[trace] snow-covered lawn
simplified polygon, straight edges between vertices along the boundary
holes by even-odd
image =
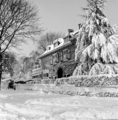
[[[0,92],[0,120],[88,120],[107,119],[118,119],[118,98],[106,98],[88,97],[70,96],[66,96],[41,93],[39,92],[17,91],[9,90],[11,91],[4,91]]]

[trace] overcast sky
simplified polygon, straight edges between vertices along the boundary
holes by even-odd
[[[39,9],[38,15],[41,19],[40,20],[41,27],[43,27],[46,31],[47,33],[48,31],[55,32],[61,32],[66,34],[68,28],[73,28],[71,29],[77,30],[78,28],[78,24],[82,22],[83,20],[79,15],[79,14],[83,14],[81,7],[85,7],[86,5],[86,0],[29,0],[32,4],[33,5],[37,6],[38,11]],[[107,0],[106,6],[104,12],[104,13],[107,17],[108,18],[111,25],[115,24],[118,25],[118,0]],[[33,50],[36,48],[32,42],[30,42],[28,46],[23,46],[23,52],[26,56],[27,55]]]

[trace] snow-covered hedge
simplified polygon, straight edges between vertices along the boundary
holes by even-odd
[[[75,96],[81,96],[94,97],[118,97],[118,92],[99,92],[94,94],[89,92],[74,92],[70,91],[66,92],[62,91],[52,91],[53,93],[66,95]]]
[[[56,79],[55,84],[57,86],[65,84],[68,84],[69,82],[69,78],[65,77],[66,78],[60,78]]]
[[[54,84],[55,82],[55,80],[54,79],[46,78],[47,79],[42,79],[41,82],[41,84]]]
[[[55,83],[57,86],[65,84],[75,85],[77,87],[93,87],[97,86],[106,87],[114,86],[118,85],[118,76],[110,76],[106,75],[103,75],[99,76],[81,76],[75,77],[71,76],[73,77],[63,78],[57,79]]]

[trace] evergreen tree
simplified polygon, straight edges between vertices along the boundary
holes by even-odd
[[[74,76],[81,75],[88,75],[107,74],[117,74],[118,72],[118,38],[117,27],[115,24],[113,27],[110,25],[108,20],[106,16],[104,15],[103,10],[106,1],[104,0],[87,0],[87,8],[83,8],[83,9],[86,13],[86,14],[82,16],[85,18],[85,23],[81,24],[80,23],[80,27],[77,41],[76,45],[77,45],[75,52],[75,60],[78,61],[78,65],[75,70],[73,74]]]

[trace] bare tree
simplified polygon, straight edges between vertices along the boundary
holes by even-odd
[[[1,81],[2,69],[2,65],[3,57],[2,57],[5,51],[10,47],[17,47],[21,42],[25,42],[25,41],[30,39],[35,40],[36,35],[39,35],[41,31],[41,30],[38,26],[37,21],[38,21],[36,8],[31,6],[27,1],[23,0],[0,0],[0,90],[1,88]]]

